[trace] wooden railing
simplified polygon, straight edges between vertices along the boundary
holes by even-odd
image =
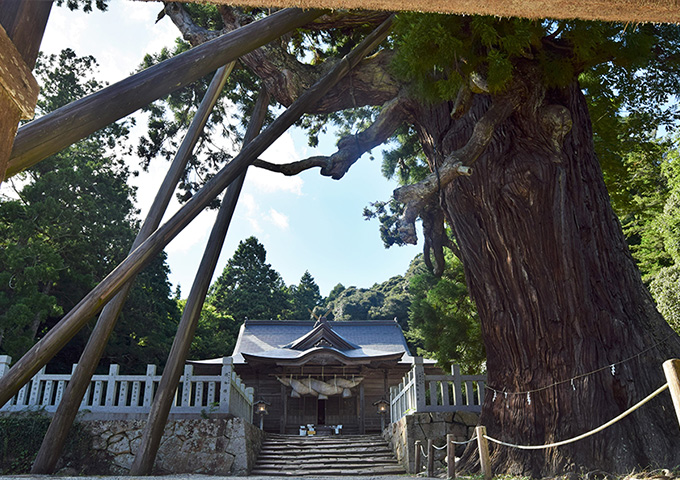
[[[405,415],[418,412],[432,412],[465,411],[481,412],[481,406],[484,399],[486,375],[461,375],[459,365],[453,365],[451,375],[426,375],[422,357],[415,357],[414,366],[404,377],[402,382],[397,386],[391,388],[391,419],[393,423]]]
[[[193,366],[186,365],[169,415],[199,418],[211,414],[222,415],[229,414],[240,417],[252,422],[253,389],[245,386],[232,369],[232,358],[224,358],[220,375],[193,375]],[[161,378],[155,365],[147,365],[146,375],[120,375],[119,365],[110,365],[109,373],[105,375],[94,375],[81,404],[80,409],[84,416],[91,419],[144,418],[148,413]],[[39,410],[55,412],[72,374],[46,374],[44,366],[9,402],[0,408],[0,413]],[[8,371],[11,360],[10,356],[0,356],[0,378]]]

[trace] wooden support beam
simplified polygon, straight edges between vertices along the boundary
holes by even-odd
[[[10,98],[15,105],[20,111],[22,119],[29,119],[33,117],[39,91],[39,87],[31,72],[31,68],[26,63],[4,28],[0,24],[0,95]]]
[[[669,389],[678,419],[679,424],[680,422],[680,359],[671,359],[664,362],[663,366],[669,387]]]
[[[161,97],[187,85],[222,66],[294,29],[307,24],[322,14],[322,10],[310,10],[286,9],[200,45],[90,95],[58,109],[20,128],[15,139],[7,171],[8,177],[27,168],[111,123],[118,120]]]
[[[78,412],[80,405],[129,293],[134,280],[134,276],[126,284],[103,309],[92,333],[68,384],[61,401],[46,433],[31,470],[33,474],[52,474],[64,446],[69,431]],[[132,252],[157,229],[199,137],[234,65],[233,62],[218,70],[213,78],[171,165],[142,226],[130,250]]]
[[[4,404],[83,327],[88,320],[181,231],[222,191],[246,169],[267,148],[327,92],[369,52],[376,48],[386,37],[393,21],[391,17],[368,36],[351,52],[335,65],[329,72],[306,91],[254,141],[249,144],[226,166],[221,170],[169,220],[157,230],[89,293],[10,369],[8,373],[0,379],[0,406]]]
[[[286,429],[288,422],[288,396],[287,387],[281,383],[281,404],[283,408],[283,413],[281,417],[280,430],[280,434],[286,434]]]
[[[30,70],[34,68],[42,39],[54,0],[0,0],[0,23],[19,52],[23,60]]]
[[[31,72],[35,64],[39,48],[52,5],[52,0],[39,2],[28,0],[0,0],[0,184],[4,179],[19,121],[33,117],[39,90],[37,83]]]
[[[0,180],[0,184],[5,178],[5,172],[7,168],[15,134],[17,130],[19,122],[21,118],[21,111],[9,96],[0,90]]]
[[[362,382],[359,386],[359,434],[365,434],[365,398],[364,383]]]
[[[165,426],[195,332],[203,305],[241,191],[246,174],[245,170],[228,188],[221,205],[182,315],[161,380],[144,429],[141,442],[130,470],[130,475],[150,475],[153,467]],[[258,134],[264,122],[269,102],[269,96],[264,90],[259,96],[244,139],[244,146],[250,143]]]

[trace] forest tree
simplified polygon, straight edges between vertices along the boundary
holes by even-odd
[[[445,247],[453,251],[462,262],[470,293],[476,304],[487,354],[488,386],[481,421],[492,436],[511,443],[538,445],[570,438],[603,424],[663,384],[662,361],[680,354],[680,340],[656,310],[630,254],[607,193],[602,170],[613,173],[630,144],[648,145],[656,127],[677,121],[677,110],[666,108],[668,95],[678,93],[679,27],[668,25],[641,25],[401,14],[390,40],[320,101],[303,121],[313,139],[330,121],[343,125],[337,152],[329,157],[313,157],[283,166],[257,161],[258,166],[291,175],[316,166],[324,176],[340,180],[362,154],[390,140],[398,142],[385,173],[397,174],[405,185],[395,190],[385,234],[397,242],[416,242],[414,221],[423,221],[425,257],[436,275],[444,273]],[[578,470],[630,471],[641,466],[680,464],[677,429],[668,428],[670,400],[662,396],[600,435],[554,450],[528,452],[498,447],[492,449],[494,471],[543,476]],[[240,58],[243,90],[262,84],[281,105],[287,106],[387,14],[376,12],[334,12],[312,23],[304,30]],[[249,22],[264,12],[221,6],[213,8],[167,4],[165,11],[193,46]]]
[[[122,122],[107,127],[47,159],[24,174],[20,180],[10,179],[5,183],[0,208],[0,353],[9,354],[16,360],[39,339],[124,257],[138,227],[133,201],[135,191],[126,183],[132,173],[124,161],[130,123]],[[163,253],[139,277],[104,355],[105,363],[119,363],[128,371],[143,371],[145,363],[163,363],[179,318],[179,310],[170,296],[167,265]],[[59,54],[37,59],[36,74],[43,86],[37,113],[45,114],[101,88],[102,84],[95,77],[97,62],[92,56],[79,57],[69,48]],[[51,367],[68,372],[76,362],[91,330],[90,324],[54,360]]]

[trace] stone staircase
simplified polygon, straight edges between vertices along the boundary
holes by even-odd
[[[406,473],[402,466],[398,463],[386,441],[378,435],[314,436],[310,437],[286,435],[269,434],[264,442],[257,462],[250,475],[275,476],[348,476],[402,474]]]

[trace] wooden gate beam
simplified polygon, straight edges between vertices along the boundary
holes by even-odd
[[[228,187],[223,199],[185,306],[181,320],[176,334],[142,435],[142,439],[129,473],[131,475],[150,475],[152,470],[167,420],[196,329],[205,298],[231,222],[246,175],[246,170]],[[259,134],[265,119],[269,102],[269,96],[264,88],[259,95],[243,141],[243,146],[248,144]]]
[[[58,109],[20,128],[16,137],[7,170],[7,178],[33,165],[77,141],[162,97],[192,82],[251,51],[276,39],[288,32],[310,22],[322,14],[322,10],[303,11],[296,9],[286,9],[200,45],[90,95]]]
[[[13,397],[23,385],[63,347],[87,322],[100,309],[135,275],[178,234],[221,192],[232,182],[262,153],[326,93],[368,53],[378,46],[386,37],[393,21],[391,17],[368,36],[351,52],[341,60],[323,77],[307,90],[263,132],[240,152],[230,163],[221,170],[169,220],[157,230],[121,263],[96,287],[89,293],[11,368],[0,380],[0,407]]]
[[[46,433],[31,470],[32,474],[52,474],[63,449],[67,436],[78,412],[80,405],[112,332],[134,281],[134,276],[103,309],[85,348],[67,386],[61,401]],[[214,76],[165,177],[143,224],[130,250],[132,252],[157,229],[199,137],[234,65],[234,61],[228,65],[220,68]]]

